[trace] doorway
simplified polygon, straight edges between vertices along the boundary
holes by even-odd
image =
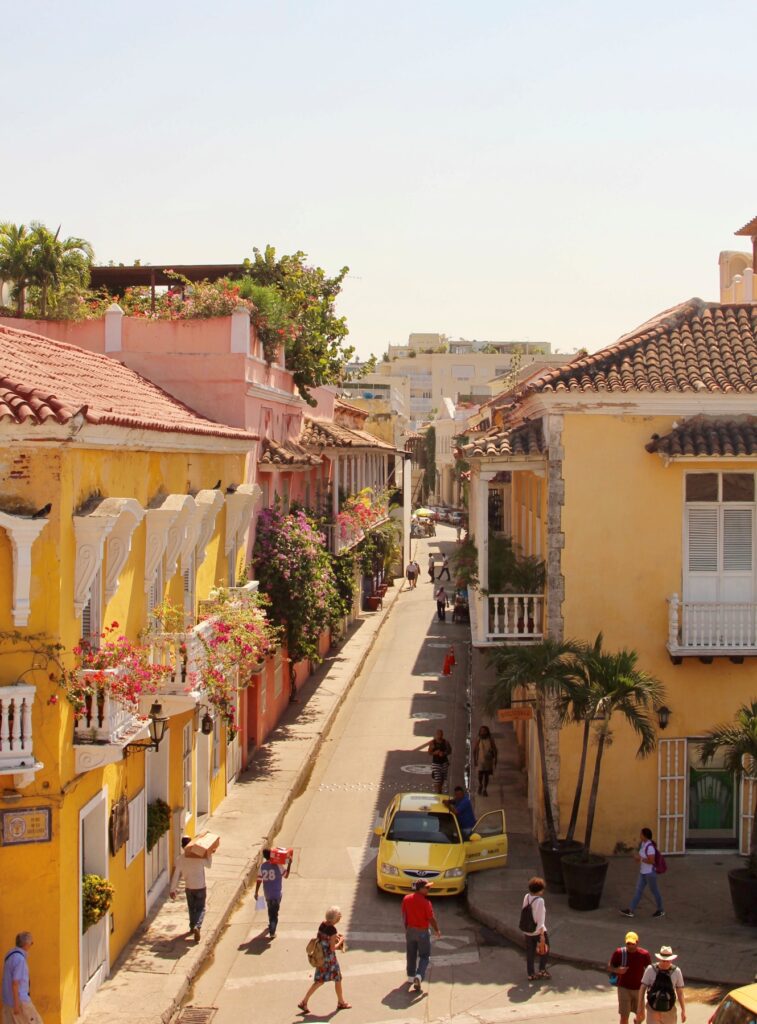
[[[145,879],[146,909],[148,913],[168,882],[170,829],[160,837],[150,851],[145,842]],[[159,799],[168,803],[170,730],[167,730],[159,750],[148,750],[145,756],[147,814],[149,818],[149,805]]]
[[[197,736],[197,773],[196,796],[197,823],[198,829],[203,818],[208,816],[210,812],[210,774],[211,736],[198,731]]]
[[[736,849],[738,842],[739,809],[738,789],[734,775],[725,768],[722,754],[718,755],[706,765],[702,763],[699,744],[696,738],[688,740],[687,749],[687,819],[686,844],[688,849]]]
[[[110,914],[106,914],[96,923],[84,930],[82,910],[82,879],[85,874],[96,874],[104,878],[108,877],[107,790],[103,789],[79,811],[79,920],[80,940],[79,944],[80,980],[80,1014],[109,974],[109,932]]]

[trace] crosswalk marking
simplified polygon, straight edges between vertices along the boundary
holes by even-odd
[[[225,990],[238,990],[266,983],[277,983],[293,981],[303,981],[313,970],[306,965],[300,970],[237,978],[227,978],[224,985]],[[351,965],[342,958],[340,964],[344,978],[391,973],[404,977],[406,968],[406,959],[384,960],[380,962],[367,962]],[[476,950],[443,956],[432,956],[431,963],[432,970],[444,967],[453,967],[479,963],[479,955]],[[312,937],[310,932],[307,936]]]
[[[360,931],[351,929],[346,932],[345,937],[347,944],[354,943],[384,943],[393,945],[404,946],[405,932],[390,932]],[[471,936],[461,935],[449,935],[445,934],[441,940],[433,940],[433,949],[441,948],[454,949],[456,944],[463,945],[469,944]],[[313,937],[313,929],[278,929],[277,934],[277,940],[286,939],[298,940],[303,939],[307,940]],[[257,935],[259,931],[259,926],[255,926],[251,931],[247,941]]]

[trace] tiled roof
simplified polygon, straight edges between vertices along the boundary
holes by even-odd
[[[256,436],[244,430],[216,423],[202,417],[152,383],[110,357],[58,341],[0,325],[0,420],[20,424],[69,423],[78,413],[87,423],[253,441]]]
[[[463,447],[464,457],[490,457],[539,455],[543,453],[545,447],[541,420],[514,425],[504,430],[489,433],[477,438]]]
[[[750,236],[757,235],[757,216],[748,222],[734,233],[736,235],[743,235]]]
[[[279,467],[308,466],[319,465],[322,461],[320,456],[308,451],[296,442],[290,441],[279,443],[267,438],[263,443],[259,464],[263,466],[268,465]]]
[[[542,392],[626,392],[757,393],[757,305],[706,303],[699,299],[692,299],[657,316],[611,346],[552,371],[535,381],[524,385],[518,396]]]
[[[757,457],[757,417],[745,417],[737,419],[717,419],[705,417],[695,417],[680,424],[664,436],[653,435],[652,440],[645,446],[647,451],[672,458],[689,456],[728,457]]]
[[[309,448],[321,449],[326,448],[375,448],[394,452],[393,446],[377,438],[366,431],[349,428],[333,422],[305,418],[299,440],[301,444]]]

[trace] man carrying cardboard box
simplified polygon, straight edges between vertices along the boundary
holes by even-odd
[[[205,914],[207,889],[206,888],[205,869],[212,867],[212,853],[192,854],[188,849],[193,842],[191,838],[186,836],[181,838],[182,852],[177,858],[170,885],[170,898],[175,899],[179,882],[183,876],[185,883],[185,889],[189,915],[189,933],[193,933],[195,941],[199,942],[201,935],[201,929]]]

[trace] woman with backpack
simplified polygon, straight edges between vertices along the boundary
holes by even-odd
[[[677,957],[669,946],[662,946],[656,956],[656,962],[645,970],[641,982],[636,1018],[637,1024],[641,1024],[645,1018],[645,1012],[648,1013],[650,1024],[676,1024],[677,1020],[676,1002],[680,1003],[682,1024],[686,1021],[686,1012],[684,992],[684,982],[681,970],[674,964]]]
[[[640,835],[640,844],[638,853],[634,853],[634,858],[639,862],[640,870],[636,888],[629,907],[619,911],[622,915],[633,918],[637,907],[641,900],[644,890],[648,886],[656,902],[656,910],[652,916],[656,918],[665,917],[665,912],[662,899],[657,882],[657,876],[667,870],[666,862],[653,840],[652,829],[642,827]]]
[[[324,921],[320,924],[316,938],[307,945],[308,958],[312,966],[316,967],[313,983],[297,1007],[305,1014],[309,1013],[308,1001],[312,994],[326,982],[334,982],[337,999],[337,1010],[350,1009],[352,1005],[345,1001],[342,988],[342,974],[336,955],[337,950],[345,950],[344,936],[339,933],[336,927],[342,916],[339,908],[335,906],[326,911]]]
[[[492,737],[488,726],[482,725],[475,743],[473,753],[474,763],[478,773],[478,795],[488,795],[488,784],[491,776],[496,767],[498,755],[497,747]]]
[[[549,948],[546,927],[546,910],[544,898],[545,885],[544,878],[532,877],[528,884],[528,891],[524,896],[519,924],[519,928],[524,935],[526,950],[527,973],[529,982],[543,978],[547,979],[552,977],[546,967]],[[539,972],[535,971],[535,955],[539,954]]]

